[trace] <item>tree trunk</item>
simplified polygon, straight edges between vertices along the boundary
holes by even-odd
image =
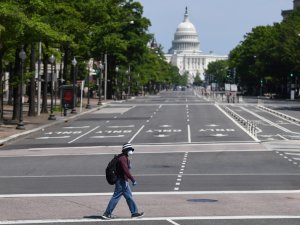
[[[7,104],[9,105],[13,105],[13,88],[14,90],[13,85],[13,76],[14,74],[13,63],[9,63],[9,88],[8,99]]]
[[[70,82],[70,80],[68,80],[68,75],[67,77],[68,71],[67,66],[68,64],[69,50],[67,46],[64,46],[64,53],[63,64],[64,62],[63,70],[63,74],[64,84],[68,84],[67,80],[68,81]]]
[[[4,50],[0,48],[0,124],[3,124],[3,80],[4,72],[3,65],[2,63],[4,54]]]
[[[13,74],[11,74],[12,76],[12,81],[18,83],[14,86],[13,87],[13,109],[12,120],[18,120],[19,116],[20,106],[20,97],[19,97],[21,94],[20,84],[19,84],[21,79],[20,78],[20,61],[19,54],[20,50],[21,49],[17,48],[15,54],[15,65]]]
[[[43,73],[44,81],[42,87],[42,102],[41,113],[48,113],[47,104],[47,95],[48,79],[48,73],[47,75],[48,71],[47,67],[48,65],[48,57],[49,56],[45,55],[43,57],[44,61],[43,59]]]
[[[36,106],[35,101],[35,92],[36,88],[35,81],[35,51],[36,43],[32,43],[31,48],[30,66],[30,70],[31,76],[29,87],[29,94],[28,92],[29,98],[29,107],[28,116],[36,116],[36,112],[35,110]]]

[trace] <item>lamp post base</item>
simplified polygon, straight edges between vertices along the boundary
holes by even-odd
[[[25,127],[23,121],[20,121],[17,125],[16,129],[21,130],[25,130]]]
[[[48,120],[56,120],[56,118],[54,114],[50,114],[48,118]]]

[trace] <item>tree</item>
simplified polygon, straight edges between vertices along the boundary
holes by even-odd
[[[194,79],[193,85],[197,86],[201,86],[203,82],[200,77],[200,73],[197,72],[197,73]]]
[[[219,84],[220,86],[224,86],[225,81],[226,82],[228,66],[228,61],[226,60],[221,60],[213,62],[212,62],[208,64],[208,67],[205,72],[205,79],[210,83],[215,82]]]

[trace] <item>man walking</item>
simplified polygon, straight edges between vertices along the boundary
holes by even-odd
[[[134,218],[138,218],[143,216],[144,214],[143,212],[139,213],[138,210],[137,206],[133,199],[131,189],[128,180],[131,180],[133,186],[135,186],[137,183],[132,175],[130,171],[130,162],[128,158],[129,155],[133,154],[134,149],[130,143],[129,143],[124,144],[122,148],[122,152],[119,156],[118,154],[117,173],[117,179],[114,192],[102,217],[105,219],[111,219],[112,217],[112,213],[122,195],[125,197],[128,206],[131,213],[131,217]]]

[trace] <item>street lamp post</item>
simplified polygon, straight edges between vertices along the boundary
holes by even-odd
[[[73,107],[71,113],[75,113],[73,114],[77,113],[76,110],[76,102],[75,87],[75,77],[76,69],[77,61],[75,57],[74,58],[72,61],[73,69]]]
[[[119,99],[119,95],[118,80],[118,73],[119,69],[117,65],[116,67],[116,83],[115,81],[116,85],[116,97],[117,101]]]
[[[51,108],[50,110],[51,112],[48,118],[48,120],[56,120],[56,118],[54,114],[53,113],[53,65],[55,61],[55,58],[53,54],[52,54],[50,58],[49,59],[49,60],[51,64],[51,80],[50,78],[51,86],[50,84],[51,92]]]
[[[19,115],[19,123],[17,125],[16,129],[22,130],[26,129],[25,128],[23,121],[23,84],[24,66],[24,62],[26,58],[26,54],[22,46],[22,49],[19,54],[19,58],[21,59],[21,75],[20,92],[20,96],[19,94],[20,100],[20,105],[19,110],[20,108]]]
[[[97,64],[99,71],[99,78],[98,82],[99,80],[98,91],[98,104],[99,106],[102,105],[102,100],[101,102],[102,96],[102,79],[103,79],[102,75],[103,77],[102,73],[103,67],[101,60],[98,65]]]
[[[131,69],[129,64],[128,73],[128,87],[127,98],[127,100],[130,95],[131,87]]]
[[[88,78],[87,83],[88,89],[87,94],[88,92],[88,101],[86,107],[86,109],[91,109],[90,102],[90,74],[92,66],[92,65],[89,61],[88,66]]]
[[[130,93],[128,93],[130,89],[129,84],[130,86],[129,81],[129,70],[126,70],[127,79],[128,85],[127,83],[128,87],[126,97],[126,101],[128,98],[128,94]]]

